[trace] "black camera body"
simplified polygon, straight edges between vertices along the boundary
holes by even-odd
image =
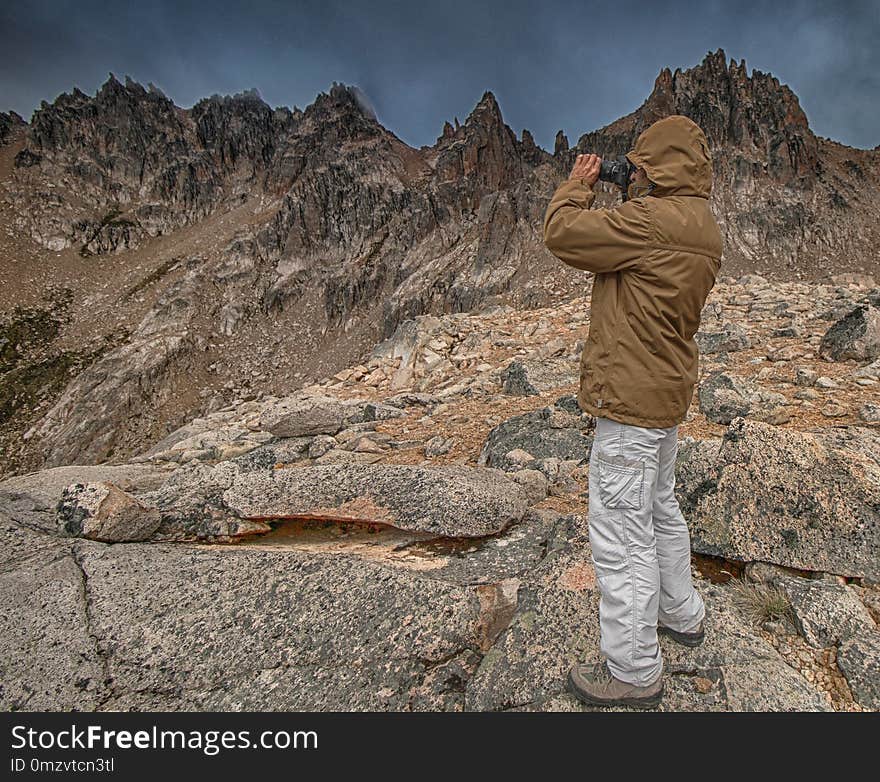
[[[599,180],[609,182],[616,185],[622,189],[624,194],[624,200],[626,197],[626,191],[629,184],[631,175],[637,168],[627,159],[624,154],[615,159],[603,159],[600,166]]]

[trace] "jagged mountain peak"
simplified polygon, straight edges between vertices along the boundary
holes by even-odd
[[[652,92],[641,106],[630,114],[599,130],[581,137],[576,146],[578,152],[588,148],[601,154],[616,154],[632,147],[639,133],[654,122],[672,114],[682,114],[694,120],[705,132],[711,148],[715,150],[725,149],[748,164],[763,167],[777,181],[790,183],[796,180],[809,187],[818,173],[818,142],[794,93],[774,76],[755,69],[748,75],[745,61],[728,60],[726,53],[720,48],[714,52],[709,52],[698,65],[685,70],[664,68],[658,74]]]
[[[447,120],[444,124],[443,130],[436,142],[441,145],[455,140],[470,143],[487,136],[503,138],[505,144],[516,143],[516,138],[513,132],[505,123],[498,103],[493,93],[487,89],[467,116],[464,122],[460,124],[456,116],[454,129]]]
[[[497,100],[494,94],[491,90],[486,90],[481,97],[480,101],[478,102],[477,107],[484,106],[491,109],[492,108],[500,112]]]
[[[264,100],[256,87],[232,95],[215,93],[208,97],[200,99],[190,110],[191,114],[195,117],[202,113],[210,106],[223,110],[231,110],[235,112],[255,112],[262,113],[274,111]]]
[[[332,114],[343,116],[360,116],[372,123],[379,124],[372,104],[365,92],[355,85],[348,85],[334,80],[328,92],[320,92],[313,102],[304,109],[304,115],[314,117]]]
[[[111,71],[107,80],[98,90],[95,96],[96,103],[113,103],[120,98],[129,99],[133,101],[149,100],[166,104],[170,106],[174,106],[173,102],[159,90],[146,88],[139,82],[126,74],[124,78],[124,82],[120,82]]]
[[[484,126],[497,127],[504,127],[504,122],[499,105],[493,93],[487,90],[483,94],[481,98],[470,113],[464,122],[463,127],[477,123]]]

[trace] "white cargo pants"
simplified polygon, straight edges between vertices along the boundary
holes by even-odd
[[[589,463],[589,535],[600,594],[600,649],[612,674],[621,681],[640,686],[650,685],[662,674],[663,666],[657,635],[657,622],[682,633],[696,630],[705,613],[704,603],[692,584],[690,540],[688,530],[674,494],[678,427],[648,428],[633,426],[600,417],[597,422]]]

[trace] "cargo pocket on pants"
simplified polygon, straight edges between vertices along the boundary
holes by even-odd
[[[599,493],[602,504],[607,508],[624,509],[637,509],[642,508],[645,466],[643,461],[630,459],[620,456],[610,456],[600,451],[597,455]]]

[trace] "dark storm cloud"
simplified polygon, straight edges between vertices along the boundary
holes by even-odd
[[[165,1],[110,4],[88,0],[39,0],[0,8],[0,110],[15,109],[27,119],[42,99],[50,100],[76,86],[92,95],[110,73],[156,84],[179,105],[187,106],[212,93],[232,93],[255,87],[269,104],[304,107],[335,81],[359,85],[381,122],[413,147],[435,142],[445,120],[464,120],[486,89],[495,93],[507,124],[518,134],[529,128],[540,146],[552,150],[556,130],[564,129],[570,141],[633,110],[646,98],[661,67],[691,67],[718,48],[749,67],[770,72],[795,90],[815,132],[855,146],[872,147],[879,143],[880,74],[874,53],[880,36],[880,9],[876,0],[849,3],[625,2],[460,2],[358,2],[253,0],[247,3]]]

